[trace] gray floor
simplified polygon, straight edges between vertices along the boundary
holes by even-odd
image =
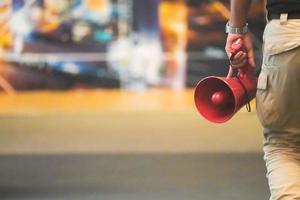
[[[92,154],[38,155],[0,155],[0,199],[11,200],[82,200],[149,200],[247,200],[266,200],[269,194],[266,181],[264,164],[261,154],[250,153],[234,154],[122,154],[118,155],[110,154]]]
[[[217,125],[203,120],[194,109],[184,111],[122,112],[72,113],[40,113],[0,114],[0,200],[267,200],[269,195],[265,174],[265,168],[262,153],[262,137],[260,126],[254,113],[239,112],[234,118],[227,123]]]

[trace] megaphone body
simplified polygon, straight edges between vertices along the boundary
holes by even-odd
[[[257,78],[255,74],[254,68],[248,64],[240,70],[235,76],[231,77],[226,77],[210,76],[203,79],[197,84],[194,95],[195,104],[197,109],[202,116],[208,120],[212,122],[218,123],[222,123],[227,121],[232,118],[237,111],[246,104],[250,102],[255,96],[256,92]],[[233,49],[234,53],[238,51],[242,48],[242,42],[240,39],[238,46]]]

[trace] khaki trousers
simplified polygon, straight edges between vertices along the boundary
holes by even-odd
[[[257,115],[263,127],[264,137],[264,157],[267,169],[267,174],[271,195],[270,200],[300,200],[300,46],[300,20],[287,20],[284,16],[279,20],[272,20],[267,23],[264,33],[263,58],[262,70],[259,76],[257,90]]]

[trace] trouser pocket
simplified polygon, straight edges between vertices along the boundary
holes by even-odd
[[[278,103],[276,97],[276,92],[272,87],[271,80],[276,75],[274,71],[266,70],[266,66],[263,66],[260,74],[258,78],[257,91],[256,96],[257,114],[259,119],[261,123],[265,128],[270,127],[275,127],[279,119]]]
[[[273,55],[269,55],[265,52],[263,60],[262,69],[258,79],[257,92],[257,114],[264,128],[269,128],[275,130],[291,130],[298,131],[300,127],[300,108],[299,104],[300,94],[300,47]]]

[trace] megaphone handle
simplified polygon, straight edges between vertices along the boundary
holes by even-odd
[[[231,45],[230,49],[230,53],[232,53],[231,57],[229,58],[232,59],[234,55],[238,53],[240,51],[245,51],[245,48],[244,47],[242,38],[239,38],[234,41],[233,42]]]
[[[231,62],[234,58],[235,55],[240,51],[246,51],[245,47],[243,46],[243,42],[242,38],[239,38],[235,40],[232,44],[230,50],[231,54],[229,58],[230,64],[231,67]],[[244,67],[237,69],[239,70],[235,69],[232,68],[233,72],[233,75],[241,74],[239,75],[243,76],[247,71],[248,66],[246,64]]]
[[[248,112],[251,112],[251,108],[250,101],[251,101],[250,96],[247,89],[243,83],[240,78],[242,78],[247,71],[247,67],[245,67],[238,69],[234,69],[231,64],[231,62],[236,54],[240,51],[246,50],[245,49],[243,45],[243,42],[241,38],[239,38],[233,42],[231,48],[231,55],[229,59],[230,63],[230,67],[232,71],[232,76],[236,78],[239,82],[243,89],[245,93],[245,95],[247,99],[246,108]]]

